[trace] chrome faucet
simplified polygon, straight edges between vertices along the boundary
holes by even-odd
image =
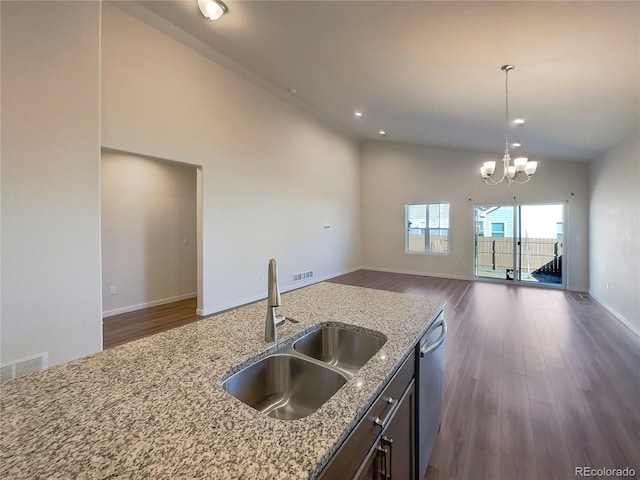
[[[265,328],[265,341],[269,342],[273,342],[277,340],[277,327],[286,321],[286,316],[278,316],[275,309],[281,305],[281,299],[278,284],[276,260],[272,258],[269,262],[268,273],[268,295],[267,299],[268,307]]]

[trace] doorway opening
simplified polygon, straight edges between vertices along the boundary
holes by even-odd
[[[565,222],[565,204],[491,204],[489,205],[476,205],[474,209],[475,233],[475,278],[565,287],[565,277],[564,273],[566,253],[564,242]]]
[[[103,148],[101,158],[101,228],[103,335],[104,348],[163,330],[197,318],[202,301],[202,167],[113,149]]]

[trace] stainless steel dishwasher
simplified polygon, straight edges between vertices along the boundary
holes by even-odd
[[[416,354],[416,401],[417,405],[416,426],[416,479],[424,479],[429,459],[436,436],[439,430],[441,407],[443,362],[444,356],[444,344],[447,333],[447,327],[442,311],[418,343]]]

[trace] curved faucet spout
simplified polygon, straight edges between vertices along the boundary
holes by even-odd
[[[272,258],[269,262],[268,271],[268,276],[267,315],[265,325],[265,341],[269,342],[273,342],[277,340],[277,326],[283,323],[285,320],[285,316],[277,316],[275,308],[281,305],[281,299],[278,285],[278,281],[276,260]]]
[[[268,271],[268,307],[276,307],[281,305],[281,300],[280,293],[278,285],[278,278],[276,260],[272,258],[269,262]]]

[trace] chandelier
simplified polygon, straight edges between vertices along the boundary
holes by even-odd
[[[501,70],[505,72],[505,148],[503,158],[503,171],[501,176],[498,181],[493,175],[495,171],[496,161],[486,161],[481,168],[481,174],[486,183],[490,185],[498,185],[506,180],[508,186],[512,183],[525,183],[529,181],[536,171],[537,165],[537,161],[530,161],[525,157],[514,158],[512,165],[509,147],[508,131],[509,123],[508,90],[508,72],[516,68],[512,65],[502,65]]]

